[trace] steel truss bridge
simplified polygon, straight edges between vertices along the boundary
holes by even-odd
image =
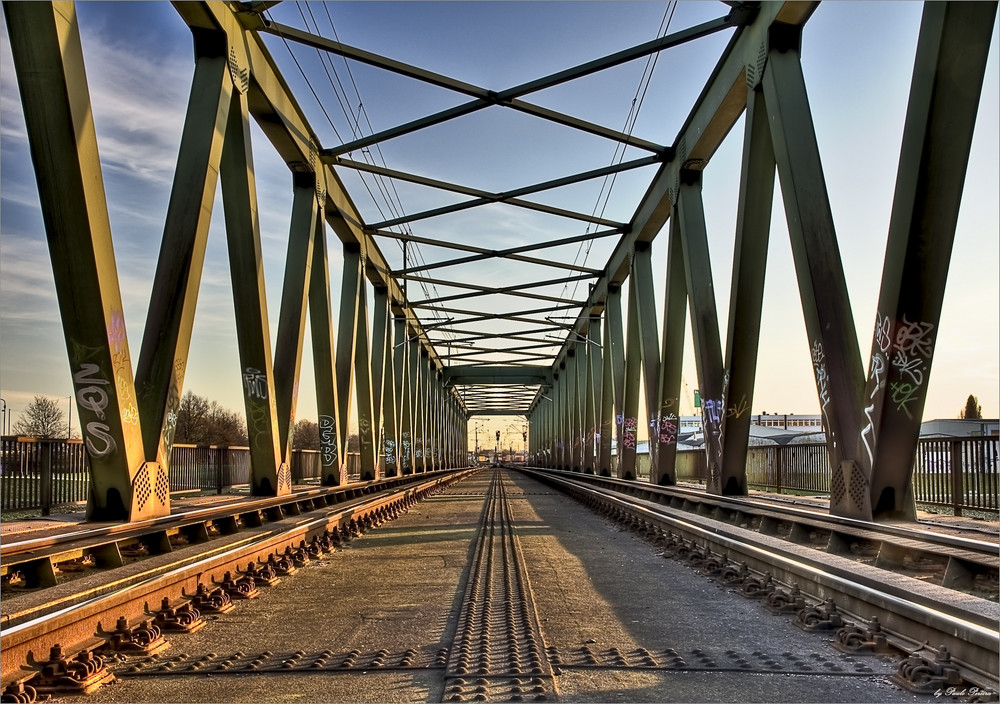
[[[673,484],[686,312],[690,315],[704,413],[709,493],[746,494],[745,462],[750,416],[730,411],[753,397],[768,235],[777,172],[833,471],[831,512],[867,519],[913,515],[910,468],[925,401],[919,380],[929,373],[997,3],[927,3],[924,7],[908,104],[871,351],[863,356],[855,328],[800,60],[803,29],[818,5],[812,2],[720,2],[718,18],[501,91],[477,86],[273,20],[271,2],[176,2],[175,9],[192,30],[196,64],[148,311],[134,378],[76,14],[72,3],[4,2],[83,434],[93,465],[92,519],[134,521],[169,513],[169,458],[189,351],[213,203],[221,179],[255,495],[290,494],[288,458],[308,313],[326,485],[345,483],[344,457],[352,395],[356,398],[363,479],[465,465],[467,422],[472,415],[524,414],[530,422],[529,452],[535,464],[606,475],[612,472],[612,437],[619,437],[617,475],[633,478],[641,381],[652,430],[652,483]],[[642,155],[609,166],[495,193],[351,158],[384,142],[488,109],[505,109],[604,139]],[[720,33],[730,39],[672,144],[659,144],[530,102],[532,94]],[[275,37],[294,47],[363,63],[461,96],[456,106],[339,144],[321,141],[264,42]],[[295,178],[280,313],[273,356],[265,296],[249,121],[255,120]],[[701,188],[702,177],[724,137],[746,115],[729,311],[721,320],[715,305]],[[486,214],[497,203],[585,223],[588,233],[497,249],[475,244],[415,236],[405,225],[463,211]],[[533,199],[564,186],[647,167],[653,176],[628,222],[551,206]],[[368,223],[345,188],[346,175],[361,172],[437,189],[460,199],[448,206]],[[462,279],[463,267],[483,262],[554,272],[508,287]],[[452,254],[434,263],[392,266],[379,245],[392,240],[443,248]],[[600,268],[570,263],[545,250],[613,237],[613,250]],[[344,271],[339,301],[331,295],[328,256],[335,246],[343,249]],[[408,296],[407,282],[455,286],[461,293],[420,299]],[[650,245],[657,235],[668,238],[666,271],[653,272]],[[656,274],[667,277],[662,324],[653,313]],[[584,282],[587,296],[570,299],[544,290]],[[501,295],[507,309],[475,305]],[[435,278],[434,270],[447,267],[450,279]]]

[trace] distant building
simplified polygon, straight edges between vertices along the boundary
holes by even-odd
[[[996,419],[937,419],[923,422],[921,426],[920,437],[976,437],[996,435],[1000,432],[1000,420]]]

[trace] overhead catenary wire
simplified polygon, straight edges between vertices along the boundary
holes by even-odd
[[[648,56],[627,116],[622,132],[631,137],[633,132],[659,57],[660,52],[654,52]],[[617,173],[605,175],[591,215],[603,218],[618,175]],[[667,4],[656,37],[663,38],[668,33],[677,5],[677,0],[670,0]],[[580,243],[572,264],[576,265],[582,251],[584,255],[581,265],[585,265],[593,244],[593,239]],[[627,148],[626,142],[616,143],[611,162],[612,166],[619,164],[623,161]],[[575,299],[579,284],[577,281],[573,287],[573,292],[570,297]],[[590,223],[584,231],[588,234],[596,225]],[[568,290],[568,282],[563,289],[563,294]]]
[[[349,107],[354,101],[348,94],[348,90],[329,54],[316,49],[323,70],[354,139],[365,135],[365,130],[362,126],[362,115],[369,134],[375,133],[347,58],[342,56],[351,87],[357,100],[357,112]],[[377,196],[365,176],[359,173],[360,179],[381,218],[387,220],[386,209],[392,218],[405,218],[405,210],[393,179],[376,174],[372,178]],[[344,141],[325,105],[293,51],[287,39],[279,33],[286,49],[338,140]],[[312,3],[303,3],[296,1],[295,5],[306,30],[324,36],[312,7]],[[379,145],[374,144],[377,159],[368,148],[362,149],[362,157],[366,163],[375,166],[379,160],[384,168],[389,168]],[[409,253],[416,262],[427,263],[416,243],[410,242]],[[332,16],[327,5],[322,3],[334,40],[340,41]],[[425,282],[419,282],[426,298],[439,297],[436,286],[432,284],[430,290]],[[443,313],[430,306],[432,320],[443,319]],[[407,223],[399,227],[403,234],[413,234]],[[270,19],[270,9],[265,13]]]

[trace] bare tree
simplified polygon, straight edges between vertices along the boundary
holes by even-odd
[[[58,406],[56,402],[41,395],[36,395],[21,414],[18,420],[13,426],[14,432],[19,435],[28,435],[47,438],[67,436],[67,425],[65,421],[63,412]]]
[[[223,408],[217,401],[211,401],[188,390],[183,397],[180,404],[174,438],[174,442],[201,445],[246,445],[248,440],[245,422],[239,414],[232,410]]]
[[[316,450],[320,449],[320,442],[318,424],[305,418],[296,422],[294,427],[293,444],[293,449],[311,449]]]

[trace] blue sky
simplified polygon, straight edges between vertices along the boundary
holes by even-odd
[[[803,62],[861,347],[866,353],[870,343],[920,9],[918,2],[828,2],[819,8],[804,32]],[[133,362],[137,358],[193,67],[190,31],[167,2],[87,2],[78,7]],[[656,2],[386,3],[309,3],[321,27],[328,30],[327,8],[342,42],[498,91],[654,38],[667,5]],[[17,415],[35,393],[69,401],[71,381],[4,25],[0,63],[0,393]],[[924,417],[954,417],[970,392],[979,396],[986,416],[998,416],[1000,295],[997,284],[1000,103],[995,30]],[[613,158],[611,142],[571,132],[497,107],[380,147],[389,167],[497,192],[605,165]],[[754,412],[817,413],[816,394],[780,200],[776,192]],[[243,412],[221,201],[216,202],[185,387]],[[665,53],[659,58],[634,133],[655,142],[671,143],[729,35],[719,35]],[[497,247],[583,233],[582,225],[498,204],[485,212],[468,211],[412,226],[414,234]],[[255,162],[272,339],[275,330],[291,200],[289,172],[259,131],[254,130]],[[718,309],[727,310],[743,122],[739,122],[705,172],[705,199]],[[617,129],[623,125],[646,62],[638,61],[533,95],[528,100]],[[354,63],[350,68],[368,118],[376,131],[461,102],[460,96]],[[651,174],[642,171],[618,178],[605,215],[628,221]],[[299,99],[326,147],[351,138],[347,120],[328,96],[331,125],[314,100]],[[486,265],[461,279],[500,285],[559,275],[555,269]],[[591,212],[600,183],[586,182],[539,197],[546,203]],[[403,206],[410,213],[458,200],[453,196],[414,185],[396,184]],[[671,31],[725,14],[722,3],[681,4],[672,18]],[[353,173],[342,178],[367,222],[385,219]],[[311,363],[305,354],[298,417],[316,418]],[[268,43],[295,90],[305,89],[280,39]],[[287,1],[273,11],[276,20],[301,27],[300,6]],[[587,265],[601,268],[613,244],[611,239],[597,242],[587,256]],[[319,91],[325,81],[309,52],[296,51]],[[654,246],[654,271],[661,290],[665,237]],[[379,245],[394,267],[402,264],[400,247],[383,239]],[[683,372],[686,393],[698,387],[691,354]],[[546,256],[570,260],[583,255],[575,246],[546,251]],[[455,256],[441,248],[422,247],[426,262]],[[340,258],[331,257],[333,291],[339,291]],[[458,289],[442,286],[427,295],[449,295]],[[360,102],[352,93],[349,110],[356,113]],[[455,273],[444,268],[433,275],[445,279]],[[493,424],[505,430],[513,420]]]

